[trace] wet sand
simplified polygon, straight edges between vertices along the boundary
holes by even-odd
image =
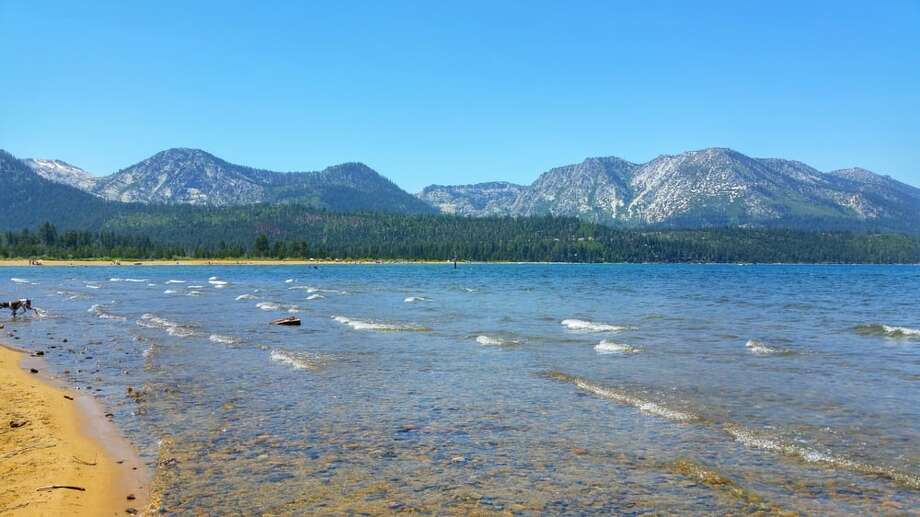
[[[140,513],[146,503],[146,474],[133,451],[90,396],[56,387],[53,379],[44,376],[43,362],[22,352],[0,345],[0,514],[21,516],[46,515],[98,516],[127,514],[134,508]],[[51,488],[64,486],[80,488]]]

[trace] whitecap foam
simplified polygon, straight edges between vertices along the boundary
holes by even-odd
[[[205,287],[204,285],[190,285],[185,287],[188,289],[194,289],[194,290],[206,288]]]
[[[639,348],[626,344],[622,344],[607,340],[601,340],[594,348],[597,353],[602,354],[617,354],[636,353],[640,351]]]
[[[479,335],[475,338],[477,343],[483,346],[508,346],[520,344],[518,340],[510,339],[505,339],[500,337],[485,335]]]
[[[225,344],[236,344],[240,342],[239,339],[232,336],[221,335],[217,334],[211,334],[208,340],[214,343]]]
[[[289,284],[294,282],[294,279],[287,279],[283,282]]]
[[[183,284],[187,282],[184,280],[172,280],[172,279],[165,282],[167,284]]]
[[[316,300],[323,299],[326,297],[322,295],[317,293],[316,294],[312,294],[305,299],[307,300]]]
[[[139,279],[128,278],[124,279],[125,282],[134,283],[144,283],[149,281],[146,279]]]
[[[369,331],[424,331],[429,329],[419,326],[411,325],[395,324],[372,322],[357,320],[341,316],[332,316],[333,320],[346,325],[356,330]]]
[[[272,350],[270,357],[272,361],[278,362],[299,370],[316,370],[322,368],[328,362],[328,358],[320,355],[302,352],[297,353],[280,350]]]
[[[92,289],[101,289],[102,287],[102,286],[97,284],[85,283],[85,287]]]
[[[256,303],[256,307],[262,310],[267,311],[273,311],[280,310],[281,306],[277,303],[271,302],[261,302],[257,304]]]
[[[216,276],[212,276],[207,279],[210,281],[217,280],[220,278]]]
[[[175,294],[176,292],[176,291],[171,289],[167,289],[162,293],[167,294]]]
[[[561,321],[561,324],[570,330],[584,332],[618,332],[630,329],[631,327],[601,323],[578,319],[566,319]]]
[[[238,296],[234,299],[237,301],[249,300],[253,300],[257,298],[257,297],[251,294],[243,294]]]
[[[209,280],[208,283],[213,286],[216,287],[223,287],[229,284],[228,283],[227,281],[217,280]]]
[[[114,277],[107,280],[110,282],[121,282],[125,280],[122,278]]]
[[[188,292],[187,291],[186,296],[198,296],[202,294],[202,292],[197,290],[192,290]]]
[[[20,278],[13,277],[9,279],[11,282],[21,284],[28,284],[31,282],[28,280]]]

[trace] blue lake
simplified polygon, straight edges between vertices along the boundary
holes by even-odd
[[[785,510],[809,513],[900,514],[920,505],[920,266],[523,265],[441,265],[5,268],[0,279],[0,299],[31,297],[42,312],[10,322],[5,312],[2,339],[22,348],[45,351],[50,368],[73,386],[93,392],[148,463],[167,512],[262,513],[468,513],[639,514],[649,512],[702,514]],[[301,317],[302,327],[270,326],[269,320],[289,315]]]

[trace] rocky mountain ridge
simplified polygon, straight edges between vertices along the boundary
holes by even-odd
[[[920,223],[920,189],[863,169],[848,169],[824,173],[794,160],[752,158],[730,149],[711,148],[675,155],[662,155],[646,163],[637,164],[615,157],[589,158],[581,163],[550,169],[529,186],[516,186],[513,195],[509,192],[498,198],[492,183],[456,187],[432,185],[416,195],[443,212],[473,217],[554,215],[578,217],[593,222],[632,226],[662,225],[667,226],[778,225],[808,227],[809,221],[820,222],[818,226],[845,227],[849,222],[890,227],[909,227]]]

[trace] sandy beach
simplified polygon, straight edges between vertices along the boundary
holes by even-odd
[[[42,359],[0,345],[0,476],[0,514],[21,516],[46,515],[98,516],[140,513],[146,501],[144,469],[131,449],[91,397],[56,387],[53,378],[45,377]]]

